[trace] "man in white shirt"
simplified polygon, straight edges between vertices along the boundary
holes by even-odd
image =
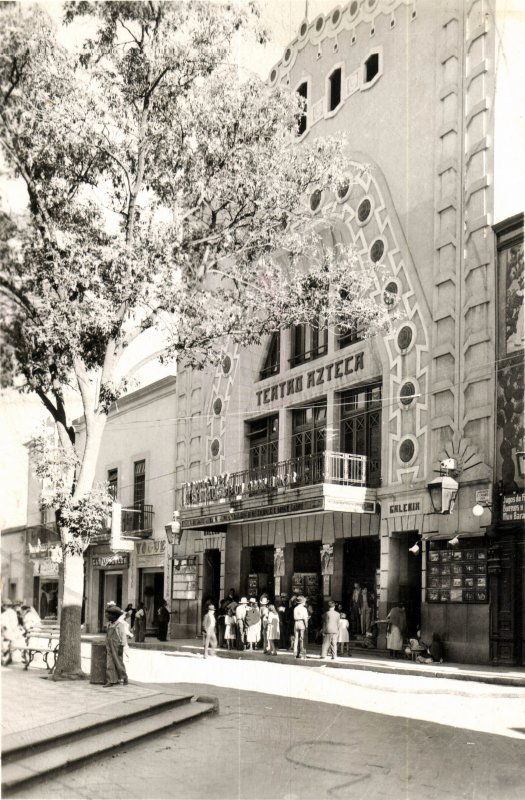
[[[210,603],[208,610],[203,619],[203,631],[205,635],[204,654],[204,658],[208,658],[208,653],[213,656],[217,645],[216,629],[215,606]]]
[[[305,635],[308,625],[308,613],[306,607],[306,598],[300,595],[297,599],[297,603],[294,609],[294,657],[306,660]]]
[[[237,643],[237,650],[243,651],[245,647],[245,620],[248,602],[246,597],[242,597],[235,609],[236,625],[237,635],[236,633]]]

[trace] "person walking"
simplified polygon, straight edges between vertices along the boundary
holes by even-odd
[[[127,646],[127,636],[125,620],[125,615],[122,609],[115,605],[106,608],[106,616],[108,620],[106,635],[106,682],[102,688],[106,688],[117,685],[124,685],[128,683],[128,678],[123,659],[124,647]]]
[[[262,637],[262,646],[263,652],[269,651],[268,639],[267,630],[268,624],[269,604],[269,600],[268,595],[264,594],[265,595],[261,595],[260,602],[261,629]]]
[[[217,646],[216,628],[215,607],[213,604],[209,604],[207,612],[203,619],[203,632],[205,636],[204,651],[204,658],[207,658],[209,654],[214,657]]]
[[[246,624],[246,638],[248,650],[255,651],[258,643],[261,637],[261,617],[256,599],[252,597],[250,600],[250,604],[246,612],[245,622]]]
[[[326,659],[330,652],[332,660],[337,660],[337,644],[339,629],[340,614],[335,610],[335,601],[331,600],[328,603],[328,609],[323,616],[323,620],[322,635],[323,635],[320,659]]]
[[[277,655],[276,641],[280,639],[280,618],[274,605],[270,604],[268,607],[268,611],[266,633],[266,637],[270,655]]]
[[[225,618],[225,628],[224,639],[225,647],[229,650],[233,649],[235,644],[236,636],[236,622],[234,610],[230,607],[227,611]]]
[[[138,605],[138,609],[136,610],[134,624],[133,628],[135,641],[138,642],[144,642],[146,633],[146,621],[145,606],[143,601],[140,601]]]
[[[360,622],[362,635],[365,635],[369,631],[372,618],[372,598],[370,597],[366,586],[363,586],[361,593]]]
[[[158,623],[158,631],[157,638],[161,641],[167,641],[168,628],[169,624],[170,616],[169,612],[167,608],[167,601],[164,599],[162,599],[157,613]]]
[[[341,655],[345,654],[349,655],[349,622],[347,618],[345,613],[340,613],[340,619],[338,625],[338,637],[337,641],[340,646]]]
[[[245,631],[246,625],[245,621],[248,601],[246,597],[242,596],[240,601],[235,610],[237,642],[237,649],[244,652],[246,633]]]
[[[390,658],[397,658],[402,649],[407,626],[405,609],[404,604],[400,604],[393,607],[387,615],[387,648],[390,652]]]
[[[303,596],[299,596],[293,611],[294,619],[294,655],[296,658],[306,660],[305,636],[308,626],[308,613],[306,607],[306,598]]]

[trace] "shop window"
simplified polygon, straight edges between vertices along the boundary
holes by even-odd
[[[342,69],[337,67],[331,74],[328,79],[328,111],[331,112],[335,111],[341,102]]]
[[[264,469],[269,466],[277,464],[278,460],[278,444],[279,432],[278,415],[271,416],[259,419],[248,424],[249,452],[249,467],[250,471],[255,471]]]
[[[304,102],[301,113],[299,118],[298,127],[298,135],[300,136],[306,132],[307,126],[307,106],[308,90],[308,86],[307,82],[304,82],[298,87],[297,92]]]
[[[376,487],[380,485],[381,456],[381,407],[382,387],[380,383],[352,390],[341,394],[341,440],[340,447],[343,452],[367,457],[367,486]]]
[[[328,350],[328,329],[321,323],[312,326],[304,324],[293,326],[291,330],[291,349],[290,366],[293,367],[316,359],[326,354]]]
[[[276,331],[271,335],[266,352],[264,363],[259,376],[261,380],[279,373],[280,369],[280,332]]]
[[[116,501],[118,492],[118,470],[119,469],[116,468],[108,470],[107,475],[108,488],[108,492],[112,498]]]

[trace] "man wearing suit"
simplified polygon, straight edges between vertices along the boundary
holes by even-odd
[[[328,603],[328,610],[323,616],[323,638],[321,652],[321,659],[327,659],[329,651],[333,660],[337,660],[337,649],[338,627],[340,618],[340,614],[335,609],[335,602],[331,600]]]

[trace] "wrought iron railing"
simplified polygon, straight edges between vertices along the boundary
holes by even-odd
[[[139,502],[130,507],[121,508],[121,534],[122,538],[147,538],[152,535],[154,513],[152,505]],[[111,515],[108,519],[107,526],[98,533],[92,534],[90,540],[92,544],[105,544],[109,542],[111,538]]]
[[[344,485],[367,486],[368,458],[364,456],[344,453],[325,452],[319,454],[297,458],[264,466],[259,468],[232,473],[227,473],[187,483],[182,486],[182,507],[200,506],[220,502],[232,501],[270,493],[274,491],[298,488],[302,486],[323,483],[334,483]]]

